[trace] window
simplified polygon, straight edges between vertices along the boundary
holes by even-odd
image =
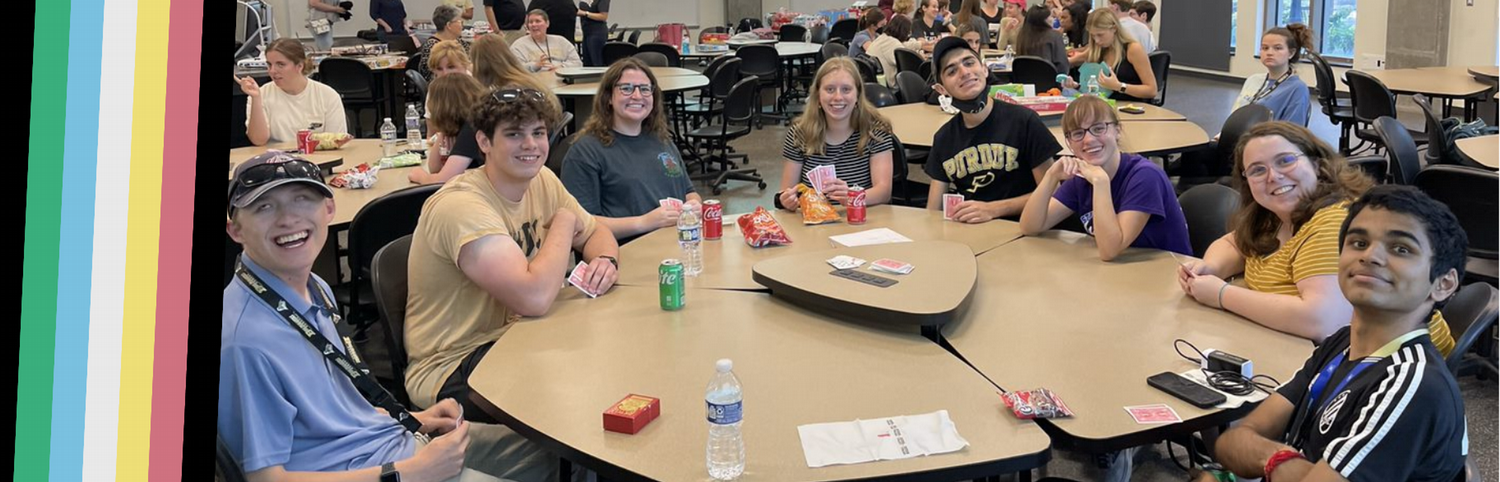
[[[1318,42],[1317,51],[1330,60],[1339,60],[1348,61],[1352,59],[1357,15],[1357,0],[1269,0],[1267,4],[1266,23],[1272,26],[1281,26],[1299,22],[1311,26]]]
[[[1236,52],[1236,47],[1237,43],[1236,39],[1238,30],[1238,0],[1231,0],[1231,10],[1230,25],[1229,29],[1230,33],[1230,55],[1234,55]]]

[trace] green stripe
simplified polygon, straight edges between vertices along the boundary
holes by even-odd
[[[16,402],[14,458],[14,480],[47,480],[49,475],[51,408],[57,297],[62,179],[62,155],[67,78],[68,26],[71,1],[63,0],[35,2],[35,25],[48,27],[34,28],[33,66],[28,147],[24,248]]]

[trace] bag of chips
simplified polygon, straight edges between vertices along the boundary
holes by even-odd
[[[783,245],[792,243],[783,229],[771,214],[763,206],[758,206],[753,213],[739,217],[737,223],[748,245],[752,247],[763,247],[773,245]]]
[[[362,163],[354,168],[346,170],[338,174],[327,183],[332,186],[338,188],[361,189],[365,189],[373,187],[378,178],[378,173],[380,169],[378,166],[371,166],[367,163]]]
[[[1074,414],[1053,392],[1044,388],[1039,388],[1034,390],[1008,392],[1001,395],[1003,401],[1013,412],[1018,419],[1044,419],[1070,417]]]
[[[799,205],[805,225],[815,225],[839,221],[840,217],[826,197],[804,184],[798,184],[797,189],[801,195]]]

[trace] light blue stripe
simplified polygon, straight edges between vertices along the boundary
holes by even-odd
[[[103,21],[104,0],[72,0],[70,16],[64,143],[62,154],[63,174],[58,271],[57,321],[54,362],[49,479],[53,481],[76,481],[82,478],[91,291],[94,216],[99,125],[101,61]]]

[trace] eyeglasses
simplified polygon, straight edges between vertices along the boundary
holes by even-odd
[[[1068,132],[1067,136],[1070,141],[1076,142],[1083,141],[1085,133],[1091,134],[1097,138],[1102,136],[1108,133],[1111,126],[1116,124],[1113,122],[1101,122],[1083,129],[1079,129]]]
[[[509,103],[519,101],[535,101],[539,102],[545,100],[545,96],[542,92],[531,89],[505,89],[496,91],[491,94],[491,98],[502,103]]]
[[[621,83],[614,86],[622,96],[630,96],[639,91],[642,97],[652,97],[654,94],[654,86],[648,83],[640,84]]]
[[[1279,172],[1283,173],[1288,172],[1297,164],[1299,160],[1308,156],[1304,154],[1292,153],[1281,153],[1273,157],[1270,161],[1271,166]],[[1244,174],[1247,179],[1257,179],[1266,177],[1269,174],[1270,170],[1265,163],[1257,163],[1247,167]]]

